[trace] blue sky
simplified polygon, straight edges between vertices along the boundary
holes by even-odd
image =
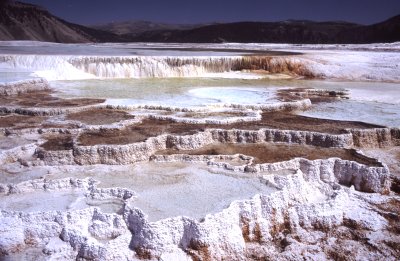
[[[291,19],[298,19],[322,21],[342,20],[364,24],[370,24],[382,21],[390,17],[400,14],[400,0],[228,0],[199,0],[195,1],[187,0],[23,0],[21,1],[40,5],[47,8],[52,13],[68,21],[83,24],[97,24],[115,21],[134,20],[147,20],[159,22],[178,23],[230,22],[239,21],[277,21]]]

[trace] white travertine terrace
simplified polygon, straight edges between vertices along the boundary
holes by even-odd
[[[251,244],[271,248],[267,255],[276,255],[281,258],[285,258],[289,251],[277,252],[276,244],[284,231],[289,231],[285,238],[300,237],[299,243],[293,242],[294,246],[298,245],[304,251],[313,256],[307,237],[317,235],[320,230],[334,230],[354,222],[361,228],[370,231],[384,231],[388,225],[387,221],[372,210],[365,209],[363,205],[368,196],[364,194],[338,185],[328,177],[317,173],[319,161],[315,161],[293,174],[287,176],[275,175],[265,175],[266,182],[274,185],[279,191],[267,196],[263,195],[255,195],[252,199],[235,201],[228,208],[217,214],[209,215],[199,221],[186,217],[178,217],[152,222],[146,221],[146,216],[129,201],[133,194],[120,189],[101,190],[100,200],[111,197],[118,197],[125,201],[123,215],[101,212],[100,208],[89,208],[64,212],[56,211],[25,213],[2,210],[0,214],[2,238],[0,248],[2,253],[18,252],[27,246],[43,248],[45,255],[51,257],[76,257],[100,260],[114,260],[121,259],[135,260],[141,258],[169,258],[181,260],[199,257],[214,259],[220,259],[228,256],[237,260],[245,258]],[[26,182],[7,189],[2,189],[3,193],[25,193],[34,189],[57,190],[76,186],[88,190],[94,190],[93,185],[83,180],[64,179],[49,182],[43,181]],[[380,196],[374,193],[372,200],[379,202]],[[361,250],[358,254],[362,258],[369,253]],[[385,252],[375,253],[375,257],[383,257]],[[362,210],[358,215],[354,215],[354,210]],[[96,193],[88,193],[91,197],[95,197]]]
[[[16,82],[8,83],[0,83],[0,95],[14,95],[35,91],[50,90],[50,87],[45,79],[34,79],[32,80],[24,80]]]
[[[400,130],[396,128],[347,129],[338,135],[311,131],[287,130],[264,128],[253,130],[207,128],[190,135],[161,134],[139,142],[125,144],[84,146],[79,144],[78,137],[88,131],[122,130],[145,119],[169,120],[189,124],[221,124],[260,121],[262,111],[303,110],[312,106],[310,99],[300,97],[293,101],[264,104],[219,104],[212,108],[186,108],[162,105],[111,105],[107,103],[69,108],[59,107],[0,106],[0,113],[51,117],[57,123],[65,120],[64,115],[94,109],[123,110],[133,112],[137,110],[150,110],[134,118],[110,124],[92,125],[70,120],[65,122],[79,126],[70,129],[62,127],[0,128],[0,133],[11,139],[17,137],[24,141],[4,145],[0,153],[0,173],[9,176],[41,169],[34,179],[20,182],[18,178],[10,178],[13,182],[0,184],[0,258],[51,260],[227,260],[297,260],[301,259],[322,260],[351,258],[357,260],[398,260],[400,237],[398,230],[399,196],[393,192],[392,175],[387,165],[382,161],[365,155],[361,149],[393,148],[400,145]],[[163,56],[90,56],[62,55],[58,56],[38,55],[0,55],[0,63],[32,70],[48,80],[127,77],[201,77],[216,73],[229,73],[253,69],[295,76],[399,82],[398,55],[378,51],[363,53],[350,46],[339,52],[334,48],[298,46],[301,55],[268,57],[250,56],[205,57]],[[214,175],[240,175],[249,179],[258,179],[261,184],[273,188],[269,194],[256,192],[249,198],[235,200],[215,213],[206,213],[200,218],[178,215],[174,215],[154,221],[136,205],[141,193],[122,186],[101,187],[95,178],[78,177],[85,167],[92,167],[98,177],[116,166],[127,169],[145,162],[149,164],[175,163],[204,165]],[[315,147],[352,149],[354,154],[363,160],[364,164],[335,157],[311,160],[301,157],[275,163],[256,163],[253,157],[244,154],[224,155],[197,155],[179,154],[181,150],[189,151],[212,145],[236,143],[245,144],[296,144]],[[0,97],[49,90],[47,80],[38,79],[0,85]],[[47,150],[42,146],[47,134],[58,135],[66,134],[74,136],[70,148],[61,150]],[[208,117],[209,112],[232,113],[228,119]],[[305,94],[329,95],[328,90],[304,90]],[[156,152],[173,148],[177,153],[169,155],[160,155]],[[262,49],[270,45],[249,45],[245,48]],[[375,70],[386,61],[389,66],[381,71]],[[150,112],[158,110],[169,112],[165,115]],[[277,49],[292,48],[281,44]],[[56,172],[63,174],[59,177],[51,177]],[[197,113],[205,117],[189,117]],[[350,60],[359,61],[356,67]]]
[[[191,156],[187,155],[150,156],[156,151],[172,146],[182,149],[192,149],[216,142],[291,142],[330,147],[351,146],[356,139],[359,145],[385,142],[382,146],[397,141],[396,130],[382,131],[376,130],[336,135],[332,135],[309,132],[270,130],[249,131],[216,129],[185,136],[162,135],[137,144],[123,145],[102,145],[87,147],[76,146],[73,151],[47,151],[35,149],[46,164],[62,164],[129,163],[148,160],[174,162],[202,162],[221,169],[253,174],[262,173],[264,181],[280,191],[267,195],[255,195],[252,199],[235,201],[221,212],[208,215],[200,221],[187,217],[174,217],[150,223],[143,212],[135,207],[133,199],[135,192],[119,188],[97,189],[94,181],[86,179],[35,180],[14,185],[0,185],[2,195],[22,195],[36,191],[64,191],[72,188],[87,191],[83,193],[100,206],[95,208],[71,209],[67,211],[44,211],[23,213],[18,211],[2,210],[0,215],[2,239],[0,246],[1,253],[23,252],[26,247],[42,248],[44,257],[73,258],[77,257],[100,260],[108,260],[150,258],[182,259],[199,258],[221,259],[228,256],[243,259],[252,251],[262,251],[248,247],[259,244],[261,248],[275,246],[263,254],[286,258],[290,251],[277,252],[276,243],[286,230],[291,231],[285,238],[300,237],[302,249],[312,256],[307,237],[317,235],[319,230],[334,230],[355,223],[363,229],[371,231],[385,231],[388,226],[387,221],[372,210],[363,208],[365,192],[386,193],[391,189],[389,171],[383,163],[374,167],[335,158],[314,161],[298,158],[285,162],[253,165],[250,156]],[[123,214],[101,212],[101,201],[109,202],[110,198],[122,199]],[[3,152],[3,163],[17,161],[19,152],[28,153],[33,150],[26,146]],[[230,165],[229,160],[240,157],[248,161],[243,165]],[[278,175],[280,170],[294,170],[296,174]],[[362,210],[362,215],[354,215],[352,208]],[[379,194],[372,194],[376,201],[381,200]],[[361,251],[358,255],[365,257],[369,252]],[[345,187],[350,186],[363,193]],[[356,134],[364,139],[353,138]],[[382,258],[382,253],[375,255]]]
[[[400,82],[397,65],[400,61],[397,54],[398,46],[360,46],[335,46],[301,45],[240,44],[244,54],[256,50],[260,51],[279,50],[303,53],[299,55],[278,56],[272,55],[266,57],[261,54],[224,56],[197,56],[193,50],[194,56],[175,55],[146,54],[146,49],[138,48],[134,43],[132,47],[140,54],[132,57],[125,51],[121,51],[117,45],[108,47],[115,48],[115,54],[105,54],[93,56],[59,55],[19,55],[13,54],[0,56],[0,62],[9,67],[22,68],[34,71],[36,75],[51,80],[62,80],[100,78],[126,78],[161,77],[205,77],[216,74],[226,74],[226,77],[238,77],[234,72],[246,70],[262,70],[272,73],[285,73],[300,76],[330,79]],[[202,45],[184,46],[188,48],[216,48],[223,50],[236,47],[231,44],[220,45]],[[49,48],[60,48],[60,46],[49,46]],[[161,52],[163,47],[159,46]]]

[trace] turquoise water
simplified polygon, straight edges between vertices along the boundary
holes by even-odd
[[[1,70],[0,68],[0,84],[3,83],[7,83],[12,82],[25,80],[30,79],[34,79],[35,77],[30,75],[32,74],[29,72],[16,72]]]
[[[348,90],[350,94],[350,99],[329,103],[322,103],[316,104],[309,110],[297,113],[303,115],[331,119],[361,121],[395,127],[400,126],[400,84],[394,83],[370,82],[353,82],[310,80],[294,80],[246,79],[196,78],[155,78],[151,79],[126,79],[63,81],[50,82],[52,87],[59,91],[58,95],[62,97],[73,97],[106,98],[110,104],[141,104],[173,106],[201,106],[219,103],[258,104],[277,102],[275,92],[281,88],[310,88],[336,90]]]

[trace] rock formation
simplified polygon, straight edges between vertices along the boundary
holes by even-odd
[[[369,147],[399,147],[400,131],[396,128],[386,128],[346,129],[342,134],[280,128],[236,129],[223,128],[233,122],[193,120],[166,115],[127,117],[108,124],[91,124],[79,118],[79,112],[87,110],[128,110],[133,108],[105,106],[92,100],[93,104],[74,107],[51,106],[39,108],[16,105],[5,106],[1,109],[4,122],[0,144],[5,147],[0,152],[0,171],[7,175],[13,170],[24,171],[41,170],[44,174],[41,178],[0,184],[1,209],[0,214],[0,256],[21,259],[32,257],[41,260],[61,259],[116,260],[145,260],[149,259],[170,260],[262,260],[266,259],[287,260],[307,259],[320,260],[330,259],[397,260],[399,255],[397,246],[400,242],[398,218],[400,206],[400,197],[392,191],[391,176],[388,166],[379,160],[364,155],[361,149]],[[104,187],[94,178],[68,178],[82,166],[98,164],[135,166],[139,162],[173,162],[199,164],[214,171],[215,175],[221,172],[258,178],[262,183],[275,189],[269,194],[256,193],[251,198],[236,200],[216,213],[210,213],[199,219],[183,216],[174,216],[156,221],[149,221],[147,214],[137,207],[137,199],[142,194],[125,187]],[[258,162],[256,157],[240,153],[216,156],[212,150],[207,154],[187,153],[213,145],[223,146],[228,144],[273,146],[279,144],[312,148],[340,149],[352,155],[352,160],[333,157],[310,160],[306,156],[272,162]],[[108,139],[128,129],[132,131],[147,120],[158,120],[157,124],[165,125],[165,133],[138,133],[146,136],[139,141],[131,142],[118,139],[94,145],[83,145],[81,138],[86,134],[104,134]],[[228,112],[233,107],[243,112],[233,123],[243,120],[248,125],[261,120],[261,111],[269,113],[310,106],[312,101],[300,99],[267,106],[227,106]],[[37,81],[1,86],[0,95],[22,99],[24,94],[48,89],[46,81]],[[182,131],[179,124],[175,133],[166,128],[173,123],[194,126],[204,124],[219,124],[222,128],[197,128]],[[13,124],[23,113],[40,118],[38,126]],[[6,138],[28,140],[22,145],[16,143],[5,146]],[[52,178],[52,172],[63,172],[64,178]],[[186,112],[173,107],[158,110]],[[307,95],[325,95],[324,90]],[[22,209],[12,202],[24,202]],[[40,194],[50,201],[41,201]],[[63,117],[75,113],[74,118]]]

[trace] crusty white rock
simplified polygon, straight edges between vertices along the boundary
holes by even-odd
[[[5,96],[22,94],[24,93],[36,91],[50,90],[50,87],[46,79],[40,78],[41,79],[36,79],[19,81],[8,83],[0,83],[0,96],[4,95]]]

